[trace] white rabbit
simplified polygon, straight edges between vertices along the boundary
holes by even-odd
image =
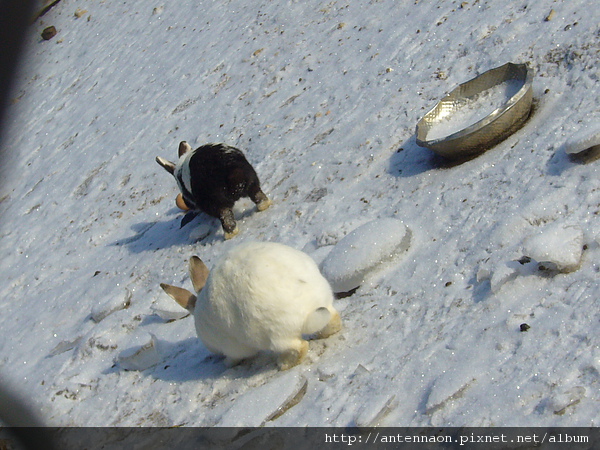
[[[308,352],[308,343],[302,335],[316,334],[318,338],[328,337],[341,329],[341,318],[333,306],[333,295],[329,284],[319,271],[318,266],[307,254],[282,244],[265,242],[251,242],[234,247],[223,255],[211,272],[199,258],[194,256],[190,260],[190,274],[197,296],[187,290],[162,283],[162,288],[181,305],[193,313],[198,336],[211,352],[224,355],[226,364],[231,366],[246,358],[256,355],[260,351],[274,351],[278,356],[278,365],[283,371],[299,363]]]

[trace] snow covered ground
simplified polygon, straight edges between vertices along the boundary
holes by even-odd
[[[565,142],[597,131],[600,120],[600,11],[585,0],[451,1],[431,0],[227,1],[63,0],[33,25],[3,144],[0,201],[0,374],[27,396],[31,405],[48,424],[63,426],[261,426],[598,426],[600,375],[600,181],[598,160],[575,160],[565,152]],[[229,369],[197,340],[193,324],[159,287],[160,281],[190,288],[186,261],[196,253],[210,266],[226,248],[251,240],[271,240],[306,251],[320,264],[344,237],[366,223],[384,224],[399,219],[411,233],[409,248],[368,267],[368,276],[354,294],[335,301],[345,329],[326,340],[312,341],[304,363],[282,373],[268,354]],[[534,112],[523,128],[486,153],[462,164],[448,164],[415,143],[415,124],[453,87],[505,62],[528,63],[534,70]],[[201,215],[180,229],[183,214],[175,208],[176,183],[153,159],[158,155],[173,160],[180,140],[196,145],[220,141],[241,148],[257,171],[274,206],[258,214],[248,198],[235,206],[241,234],[226,242],[218,220]],[[357,237],[366,251],[378,236],[394,241],[393,230],[376,230]],[[39,33],[52,24],[59,32],[51,41],[42,40]]]

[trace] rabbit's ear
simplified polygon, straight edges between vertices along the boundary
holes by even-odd
[[[179,304],[183,307],[187,309],[193,313],[196,302],[196,296],[187,290],[185,289],[163,283],[159,284],[163,290],[170,296]]]
[[[209,270],[202,260],[196,256],[191,256],[189,263],[189,267],[192,283],[196,292],[197,293],[201,291],[205,285],[209,274]]]
[[[185,141],[181,141],[179,145],[178,154],[179,157],[192,150],[191,146]]]
[[[174,174],[175,168],[175,164],[157,155],[156,159],[157,163],[162,166],[165,170],[172,174]]]

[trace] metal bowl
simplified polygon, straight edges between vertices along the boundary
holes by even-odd
[[[419,121],[416,127],[416,141],[419,146],[426,147],[448,159],[459,159],[471,157],[483,152],[502,141],[522,127],[530,113],[533,98],[532,89],[533,74],[526,64],[507,64],[488,71],[471,80],[460,85],[453,90]]]

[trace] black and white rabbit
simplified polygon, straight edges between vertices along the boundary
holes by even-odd
[[[333,306],[333,294],[328,282],[320,273],[318,267],[311,257],[302,252],[282,244],[266,242],[249,242],[233,248],[225,253],[210,272],[204,263],[196,256],[190,258],[190,274],[196,295],[185,289],[161,283],[162,288],[181,305],[193,313],[197,334],[209,351],[226,356],[226,364],[230,366],[261,351],[271,351],[277,353],[279,369],[285,370],[301,362],[308,350],[308,343],[302,336],[314,334],[319,338],[328,337],[341,329],[341,317]]]
[[[166,170],[174,176],[181,193],[177,196],[176,205],[183,210],[201,211],[220,220],[227,240],[232,238],[239,232],[232,209],[236,201],[243,197],[248,197],[256,204],[259,211],[263,211],[271,205],[270,201],[261,189],[259,179],[254,169],[239,149],[223,144],[205,144],[194,150],[185,140],[179,144],[179,159],[176,164],[160,157],[156,157],[156,161]]]

